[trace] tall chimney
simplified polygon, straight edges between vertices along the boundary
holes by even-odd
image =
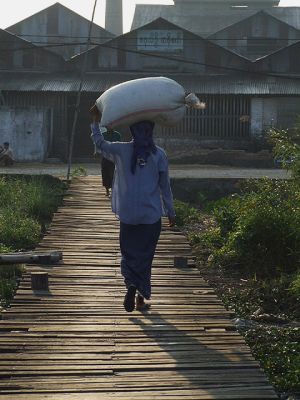
[[[106,0],[106,10],[105,25],[105,29],[114,34],[118,36],[123,34],[123,19],[122,0]]]

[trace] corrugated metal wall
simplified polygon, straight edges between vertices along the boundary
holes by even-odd
[[[185,139],[200,140],[211,139],[232,140],[247,139],[250,134],[250,98],[247,96],[208,96],[198,95],[201,100],[206,102],[207,108],[203,110],[188,109],[186,117],[179,125],[174,128],[163,128],[161,132],[161,137],[182,137],[184,135]]]

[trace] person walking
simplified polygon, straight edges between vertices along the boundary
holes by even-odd
[[[93,121],[91,125],[91,137],[97,149],[102,155],[115,163],[115,174],[112,192],[112,210],[120,221],[120,228],[121,270],[127,290],[123,303],[126,311],[131,313],[135,308],[142,311],[150,306],[144,302],[151,298],[151,269],[155,251],[161,230],[161,216],[167,216],[169,220],[169,226],[175,226],[175,214],[173,204],[173,198],[169,180],[168,161],[165,152],[153,142],[154,123],[150,121],[143,121],[129,126],[133,138],[131,142],[112,142],[106,141],[103,134],[108,130],[100,125],[101,115],[95,105],[91,110]]]
[[[109,197],[110,195],[110,191],[112,187],[114,174],[115,166],[114,162],[108,159],[103,156],[101,162],[101,166],[102,184],[105,188],[106,190],[106,196]],[[111,142],[120,142],[121,140],[121,134],[118,132],[114,130],[106,130],[108,131],[103,134],[105,140]]]

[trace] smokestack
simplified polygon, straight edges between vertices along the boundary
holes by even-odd
[[[105,25],[105,29],[114,34],[118,36],[122,34],[123,34],[123,19],[122,0],[106,0],[106,10]]]

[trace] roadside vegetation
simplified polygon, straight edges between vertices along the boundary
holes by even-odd
[[[0,176],[0,254],[4,253],[31,250],[36,246],[45,232],[53,214],[62,200],[65,189],[65,184],[58,179],[48,176]],[[1,306],[7,306],[12,297],[17,285],[18,280],[21,276],[22,270],[21,266],[11,266],[0,265],[0,288]]]
[[[178,223],[186,233],[191,244],[203,277],[213,286],[227,308],[234,311],[237,329],[243,334],[254,355],[260,362],[269,377],[270,381],[278,390],[282,399],[294,399],[294,393],[300,393],[300,216],[300,126],[292,132],[273,130],[268,137],[273,145],[274,156],[282,166],[291,172],[291,180],[276,180],[264,179],[247,181],[241,188],[240,193],[212,202],[203,201],[193,206],[177,201],[176,208]]]

